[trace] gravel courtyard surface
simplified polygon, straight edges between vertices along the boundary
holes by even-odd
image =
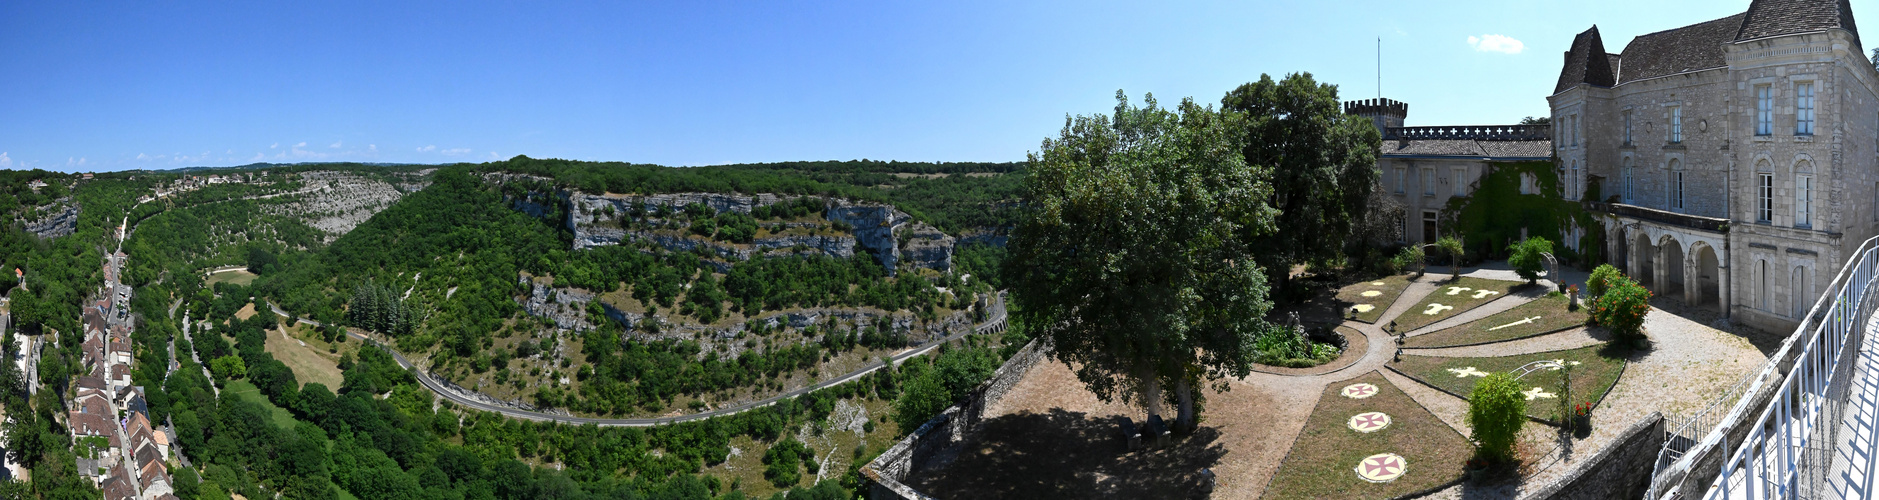
[[[1383,376],[1457,432],[1467,436],[1466,402],[1381,368],[1397,350],[1393,338],[1378,326],[1348,320],[1343,326],[1365,338],[1362,360],[1329,373],[1292,376],[1257,372],[1229,383],[1230,392],[1205,391],[1206,409],[1200,430],[1166,448],[1127,452],[1112,420],[1116,415],[1141,420],[1144,412],[1122,401],[1101,402],[1084,388],[1069,368],[1058,362],[1039,363],[999,402],[987,408],[982,426],[965,437],[954,454],[923,465],[909,476],[909,484],[923,492],[945,498],[993,497],[1008,498],[1180,498],[1198,495],[1201,468],[1212,469],[1218,480],[1212,498],[1258,499],[1294,443],[1327,386],[1381,370]],[[1517,483],[1457,486],[1428,497],[1445,499],[1508,498],[1551,481],[1608,445],[1617,433],[1656,410],[1675,417],[1693,412],[1765,360],[1764,351],[1780,337],[1738,327],[1735,333],[1712,329],[1713,311],[1685,308],[1674,299],[1659,298],[1645,325],[1653,346],[1630,357],[1627,369],[1593,416],[1593,432],[1588,438],[1560,441],[1553,428],[1531,423],[1523,434],[1522,452],[1529,460],[1528,477]],[[1602,328],[1584,327],[1517,341],[1461,348],[1405,350],[1406,354],[1455,357],[1492,357],[1581,347],[1609,340]],[[1437,282],[1449,275],[1432,273],[1410,283],[1378,323],[1385,324],[1437,290]],[[1470,317],[1485,317],[1531,300],[1516,293],[1468,312]],[[1510,270],[1464,268],[1464,275],[1493,279],[1512,278]],[[1568,282],[1582,282],[1584,273],[1566,272]]]

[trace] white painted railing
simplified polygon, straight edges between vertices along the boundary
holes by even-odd
[[[1719,475],[1711,485],[1705,499],[1762,499],[1821,498],[1831,458],[1856,354],[1876,301],[1870,299],[1879,249],[1874,248],[1877,238],[1862,243],[1800,324],[1793,343],[1801,348],[1766,408],[1749,425],[1749,434],[1722,463]]]

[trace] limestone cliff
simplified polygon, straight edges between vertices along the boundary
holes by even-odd
[[[69,198],[65,198],[47,206],[40,207],[36,210],[41,217],[36,220],[22,221],[25,230],[45,239],[52,239],[72,234],[75,230],[78,212],[78,206]]]

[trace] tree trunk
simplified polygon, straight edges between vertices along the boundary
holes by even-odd
[[[1178,400],[1178,414],[1174,427],[1186,432],[1194,429],[1196,417],[1194,409],[1192,389],[1186,377],[1178,378],[1175,384],[1175,389]]]
[[[1162,397],[1159,377],[1154,374],[1152,370],[1142,369],[1137,376],[1142,382],[1142,394],[1145,410],[1152,416],[1161,414]]]

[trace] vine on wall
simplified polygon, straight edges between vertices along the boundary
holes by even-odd
[[[1561,199],[1561,181],[1552,161],[1491,162],[1487,174],[1481,177],[1470,196],[1451,198],[1439,215],[1444,234],[1462,239],[1469,254],[1477,258],[1503,257],[1509,245],[1520,240],[1523,227],[1528,237],[1543,237],[1553,241],[1565,241],[1566,230],[1574,226],[1586,229],[1576,243],[1580,250],[1576,251],[1561,245],[1555,248],[1556,255],[1563,260],[1585,263],[1598,261],[1603,243],[1601,226],[1596,215],[1585,211],[1580,202]],[[1523,176],[1531,178],[1531,194],[1521,194]]]

